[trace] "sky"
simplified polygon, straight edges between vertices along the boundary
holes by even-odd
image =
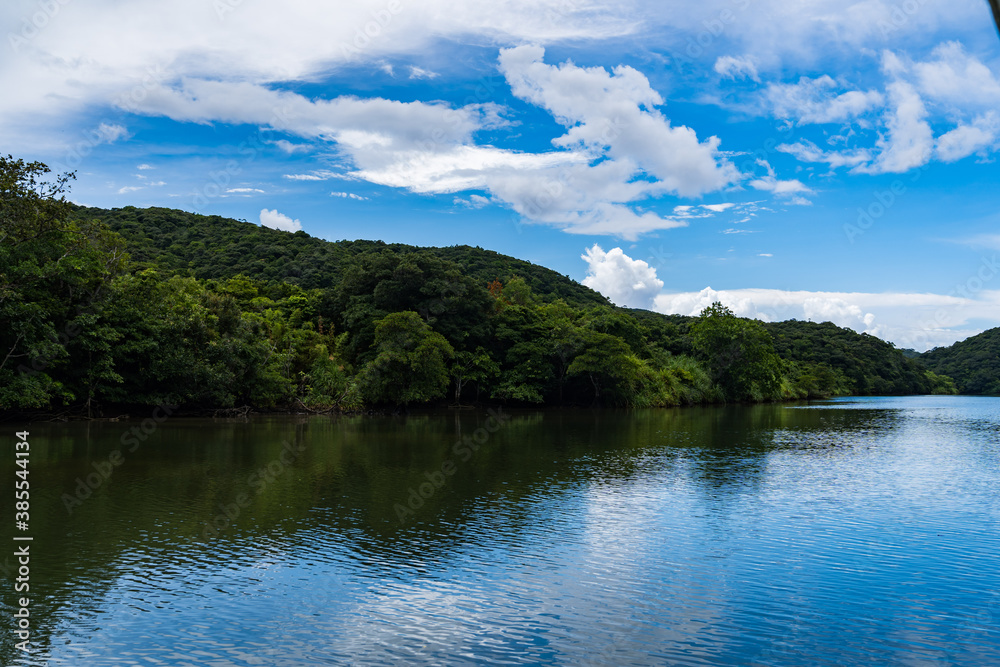
[[[831,321],[923,352],[1000,325],[1000,42],[986,0],[823,0],[628,0],[610,3],[581,0],[379,0],[266,2],[254,0],[9,0],[0,5],[0,151],[76,173],[71,200],[105,208],[162,206],[237,219],[332,240],[371,239],[430,246],[465,244],[491,249],[555,269],[601,292],[618,305],[691,315],[718,300],[747,318]]]

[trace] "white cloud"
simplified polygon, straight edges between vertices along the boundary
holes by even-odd
[[[877,156],[870,165],[856,167],[855,171],[862,173],[880,174],[885,173],[902,173],[926,164],[932,156],[934,145],[933,132],[927,120],[927,110],[920,96],[911,84],[903,81],[896,81],[887,85],[891,107],[887,115],[888,134],[880,137],[876,144]]]
[[[156,168],[148,164],[144,163],[136,166],[137,170],[150,170]]]
[[[737,205],[733,203],[722,203],[720,204],[711,204],[701,205],[701,208],[717,213],[720,213],[730,209]]]
[[[835,80],[827,74],[814,79],[803,77],[795,84],[770,84],[764,93],[766,99],[776,117],[796,120],[798,124],[815,124],[841,122],[850,120],[882,105],[884,101],[882,94],[872,90],[865,92],[853,90],[837,94],[833,93],[839,86]]]
[[[773,254],[771,253],[759,253],[758,256],[762,257],[769,258],[773,257]]]
[[[336,197],[355,200],[358,201],[369,201],[369,198],[354,193],[342,192],[331,192],[330,195]]]
[[[603,68],[580,68],[568,62],[558,66],[543,63],[544,50],[539,47],[523,46],[501,51],[500,66],[515,95],[547,110],[570,131],[552,142],[558,147],[574,147],[593,152],[606,153],[613,159],[634,161],[639,168],[658,180],[659,189],[685,196],[696,196],[722,188],[738,179],[735,167],[719,155],[717,136],[700,143],[694,130],[684,126],[675,127],[655,108],[665,101],[650,85],[646,77],[631,67],[617,66],[611,74]]]
[[[656,294],[663,288],[664,282],[657,278],[656,270],[648,265],[646,261],[632,259],[618,247],[606,252],[596,243],[581,256],[588,264],[588,274],[582,283],[606,296],[617,305],[627,307],[648,308]]]
[[[291,155],[300,152],[307,152],[312,148],[307,144],[296,144],[284,139],[280,139],[271,142],[281,150],[286,153]]]
[[[922,351],[937,346],[950,344],[981,332],[982,329],[970,328],[970,321],[989,320],[1000,321],[1000,291],[984,291],[966,296],[916,293],[854,293],[791,291],[764,289],[715,290],[709,287],[699,292],[660,294],[654,300],[653,311],[695,316],[715,301],[720,301],[732,309],[737,315],[771,321],[794,319],[832,322],[838,325],[874,335],[893,342],[898,346]]]
[[[996,147],[1000,138],[1000,117],[995,111],[989,111],[977,117],[969,124],[962,124],[937,138],[935,148],[935,156],[944,162],[953,162],[976,153],[984,153]]]
[[[96,137],[99,143],[113,143],[129,136],[127,128],[119,124],[112,124],[101,122],[96,131]]]
[[[262,226],[289,232],[294,232],[302,229],[301,222],[297,219],[294,220],[287,216],[278,212],[277,209],[273,210],[269,210],[265,208],[261,210],[259,219]]]
[[[873,156],[868,150],[862,149],[843,151],[824,151],[808,140],[801,140],[791,144],[781,144],[776,147],[777,151],[791,154],[801,162],[826,163],[833,169],[840,167],[855,167],[869,163]]]
[[[409,66],[409,79],[433,79],[439,77],[438,73],[415,66]]]
[[[757,164],[765,168],[767,172],[764,176],[751,180],[748,184],[757,190],[771,192],[776,196],[787,199],[790,203],[798,205],[810,205],[809,201],[805,199],[802,195],[814,193],[813,191],[798,180],[781,180],[777,179],[773,168],[766,160],[758,159]]]
[[[734,56],[721,56],[715,61],[714,70],[724,78],[728,78],[736,80],[741,79],[750,79],[759,83],[760,79],[755,61],[752,57],[748,56],[732,57]]]
[[[457,206],[461,206],[473,209],[480,209],[488,206],[491,202],[489,198],[474,194],[467,199],[464,199],[457,197],[452,202]]]
[[[285,174],[283,177],[290,180],[303,181],[322,181],[336,178],[340,178],[344,177],[340,174],[324,170],[320,170],[305,174]]]
[[[120,188],[117,192],[119,194],[125,194],[136,191],[144,189],[144,186],[125,186]]]
[[[528,153],[475,144],[472,134],[481,129],[501,127],[504,123],[495,104],[473,104],[454,109],[443,104],[348,98],[314,100],[245,83],[187,80],[178,88],[158,87],[142,102],[147,113],[167,116],[179,121],[263,124],[310,139],[333,143],[354,169],[342,175],[326,170],[284,175],[291,180],[314,181],[346,177],[427,194],[456,193],[465,190],[484,190],[532,222],[549,224],[573,233],[617,235],[631,240],[644,233],[688,224],[682,220],[634,210],[633,203],[669,192],[690,197],[723,187],[739,178],[736,168],[719,154],[717,137],[701,143],[692,129],[674,126],[653,107],[663,101],[642,74],[628,67],[617,67],[612,74],[602,68],[581,68],[569,63],[554,67],[541,61],[545,51],[534,46],[501,51],[501,70],[517,95],[548,110],[569,130],[554,140],[556,151]]]
[[[967,54],[960,42],[947,42],[937,47],[932,54],[932,59],[924,62],[918,62],[913,65],[917,84],[923,94],[929,98],[947,105],[962,109],[995,109],[1000,107],[1000,80],[989,68],[976,58]]]
[[[256,188],[240,187],[236,188],[230,188],[225,191],[226,193],[235,194],[245,194],[260,193],[264,193],[264,190]]]

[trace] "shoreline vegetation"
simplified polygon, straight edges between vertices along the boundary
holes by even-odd
[[[721,403],[754,403],[858,395],[957,394],[956,383],[885,341],[828,323],[791,321],[768,323],[741,318],[717,302],[694,318],[616,307],[598,293],[548,269],[490,251],[464,246],[425,248],[368,241],[328,241],[224,218],[161,208],[104,210],[77,206],[64,198],[72,173],[50,179],[47,165],[0,156],[0,415],[7,417],[115,418],[167,405],[181,414],[314,413],[398,412],[421,407],[511,406],[658,407]]]

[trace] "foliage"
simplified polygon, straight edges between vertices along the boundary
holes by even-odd
[[[694,350],[699,357],[704,360],[710,370],[713,382],[719,387],[726,400],[741,401],[758,401],[773,400],[779,397],[781,371],[780,362],[774,351],[771,337],[760,322],[736,317],[731,311],[720,303],[716,302],[702,312],[698,322],[693,326],[691,332]]]
[[[358,378],[362,395],[370,402],[403,404],[428,402],[444,395],[449,382],[448,361],[454,357],[454,350],[445,338],[422,320],[419,314],[411,311],[392,313],[379,320],[375,325],[374,348],[377,355],[364,366]]]
[[[63,369],[72,369],[71,356],[73,344],[99,356],[115,338],[112,332],[102,332],[111,338],[100,340],[101,333],[92,326],[93,312],[107,298],[103,288],[121,271],[125,260],[122,240],[102,226],[89,221],[73,222],[69,218],[72,207],[63,194],[72,174],[64,174],[51,182],[44,180],[50,169],[43,164],[8,158],[0,157],[0,323],[0,408],[21,407],[45,407],[51,399],[70,400],[87,397],[87,387],[69,388]],[[105,365],[88,366],[83,384],[113,377],[113,372]]]
[[[782,359],[806,365],[820,364],[842,374],[848,383],[845,387],[839,378],[827,383],[830,394],[880,395],[928,394],[934,389],[925,374],[925,368],[919,361],[908,358],[891,344],[868,334],[860,334],[828,322],[822,323],[800,322],[791,320],[764,325],[773,337],[775,350]]]
[[[196,411],[231,407],[355,411],[373,407],[492,400],[521,404],[657,407],[711,402],[817,398],[855,393],[947,393],[955,390],[940,365],[965,373],[965,366],[943,360],[931,370],[880,340],[826,323],[786,322],[767,324],[739,318],[717,303],[696,318],[612,307],[601,295],[545,268],[470,246],[423,248],[369,241],[326,242],[299,231],[292,234],[232,220],[159,208],[99,210],[72,206],[62,195],[71,174],[46,182],[46,166],[0,158],[0,319],[0,411],[72,410],[99,415],[103,410],[168,403]],[[1000,388],[969,372],[960,388]],[[977,353],[976,363],[988,370],[997,360]]]
[[[1000,395],[1000,328],[995,328],[945,348],[936,348],[923,354],[918,359],[935,374],[945,375],[953,379],[958,392],[963,394],[986,395]]]

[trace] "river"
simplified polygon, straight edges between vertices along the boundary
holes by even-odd
[[[3,584],[0,660],[15,665],[734,665],[986,665],[1000,653],[1000,399],[948,396],[844,399],[799,405],[734,406],[638,411],[461,411],[392,417],[261,417],[207,420],[137,414],[128,422],[1,424],[3,489],[14,488],[16,430],[29,429],[31,500],[28,531],[15,530],[13,492],[0,497]],[[16,545],[30,544],[30,656],[15,648]]]

